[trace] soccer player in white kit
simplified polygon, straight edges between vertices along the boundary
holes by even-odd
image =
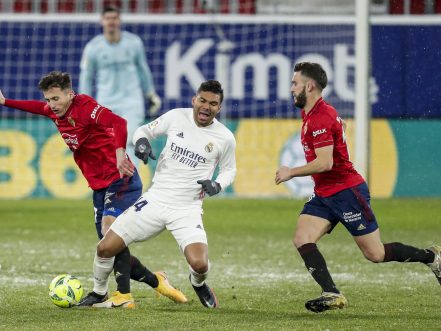
[[[171,110],[152,122],[137,129],[133,138],[135,146],[135,155],[146,163],[149,157],[155,159],[149,142],[160,136],[167,135],[167,142],[159,157],[152,185],[133,205],[117,218],[98,245],[94,262],[94,292],[99,294],[107,292],[107,279],[112,270],[114,256],[132,242],[145,241],[157,235],[166,229],[174,236],[189,265],[190,273],[190,282],[204,307],[213,308],[218,306],[217,298],[205,281],[209,271],[207,236],[202,221],[202,202],[206,194],[211,196],[220,192],[233,182],[236,172],[236,162],[235,155],[236,143],[233,133],[214,118],[222,108],[223,92],[221,84],[213,79],[201,84],[196,95],[192,99],[193,108],[181,108]],[[96,307],[112,307],[112,297],[107,302],[94,305]],[[215,180],[211,178],[219,165],[219,172]]]

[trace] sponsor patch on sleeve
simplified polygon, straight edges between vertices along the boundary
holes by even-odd
[[[152,130],[153,129],[159,124],[159,120],[157,120],[159,119],[155,120],[147,124],[148,129]]]

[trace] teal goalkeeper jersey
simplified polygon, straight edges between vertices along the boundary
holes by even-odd
[[[96,82],[96,101],[117,113],[125,113],[136,112],[136,115],[143,116],[144,110],[144,101],[145,95],[155,91],[154,90],[152,75],[147,63],[143,43],[141,39],[136,35],[126,31],[122,31],[120,41],[116,43],[109,43],[103,35],[98,35],[88,42],[83,52],[81,63],[80,83],[79,92],[88,95],[93,96],[93,90],[94,79]]]

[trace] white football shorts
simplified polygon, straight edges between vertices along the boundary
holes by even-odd
[[[173,209],[153,201],[149,202],[143,197],[129,208],[114,221],[110,228],[114,232],[121,237],[127,246],[134,242],[145,241],[156,236],[166,229],[169,230],[177,242],[183,253],[186,246],[193,243],[203,243],[207,244],[207,236],[203,226],[202,217],[202,210],[200,207],[189,209]]]

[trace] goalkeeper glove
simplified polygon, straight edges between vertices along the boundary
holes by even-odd
[[[149,115],[151,116],[156,114],[160,108],[161,106],[161,100],[158,95],[154,92],[151,93],[146,96],[149,102]]]
[[[201,185],[204,192],[208,194],[210,196],[212,196],[219,193],[221,190],[221,188],[220,184],[215,181],[209,180],[198,180],[197,183]]]
[[[137,140],[135,146],[135,156],[140,159],[145,163],[143,164],[147,164],[148,162],[149,157],[154,160],[156,160],[156,158],[153,154],[151,146],[147,138],[144,137]]]

